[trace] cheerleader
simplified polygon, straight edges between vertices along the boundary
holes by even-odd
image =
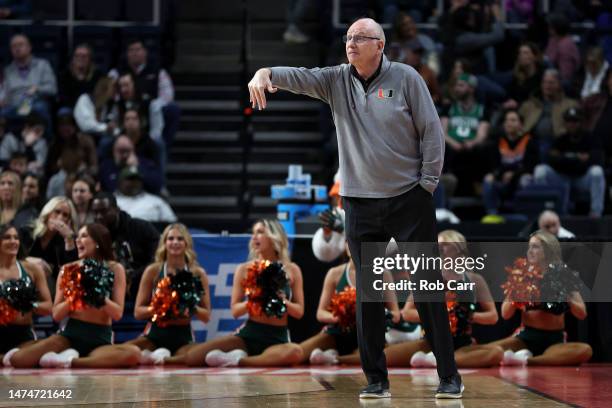
[[[245,288],[242,283],[253,261],[281,261],[288,280],[288,285],[282,289],[281,299],[283,299],[287,312],[281,317],[261,315],[249,315],[248,320],[232,335],[217,338],[195,346],[188,351],[185,362],[190,366],[283,366],[299,363],[302,359],[302,350],[298,344],[289,343],[288,316],[299,319],[303,316],[304,310],[303,282],[300,268],[289,259],[288,240],[284,230],[277,220],[260,220],[254,224],[252,235],[249,245],[249,262],[238,265],[234,275],[231,302],[232,315],[237,318],[248,313],[248,299],[245,299]]]
[[[192,238],[185,226],[179,223],[175,223],[167,226],[163,232],[155,256],[155,262],[147,267],[143,274],[136,299],[134,315],[137,320],[152,319],[154,312],[149,305],[157,283],[163,278],[174,274],[178,271],[187,270],[200,279],[204,290],[204,294],[194,311],[194,315],[205,324],[210,320],[210,296],[206,272],[197,263],[197,258],[193,248]],[[176,358],[170,363],[184,363],[184,357],[189,349],[195,346],[190,322],[192,317],[187,315],[167,321],[167,326],[161,327],[155,322],[148,322],[143,335],[126,343],[135,345],[142,350],[141,364],[161,364],[173,354]]]
[[[125,270],[121,265],[113,261],[114,258],[110,233],[105,227],[99,224],[88,224],[80,229],[76,241],[79,261],[76,262],[82,266],[83,260],[91,258],[108,267],[114,273],[114,281],[111,295],[105,299],[105,304],[99,308],[88,306],[80,310],[70,311],[70,304],[64,297],[61,283],[66,265],[62,268],[58,280],[53,311],[53,319],[59,322],[68,317],[66,324],[58,333],[21,349],[10,359],[14,367],[29,368],[38,366],[50,368],[69,368],[119,368],[137,366],[141,351],[134,345],[127,344],[113,345],[111,322],[121,319],[123,313],[126,283]]]
[[[35,341],[35,336],[32,325],[33,321],[33,312],[40,316],[50,314],[52,306],[51,296],[44,273],[39,267],[31,263],[22,261],[19,235],[15,227],[8,223],[0,227],[0,283],[4,285],[8,280],[22,280],[35,286],[38,298],[33,305],[32,312],[24,313],[18,312],[14,319],[7,325],[0,326],[0,357],[5,366],[12,366],[12,358],[19,348],[27,346]]]
[[[502,347],[505,351],[502,364],[506,366],[519,365],[538,365],[555,366],[578,365],[586,362],[592,357],[592,349],[589,344],[578,342],[565,342],[564,321],[564,313],[568,311],[579,320],[585,319],[587,315],[585,303],[578,291],[571,291],[567,296],[567,302],[558,302],[542,304],[527,308],[507,299],[503,302],[501,311],[503,319],[510,319],[517,311],[521,312],[521,326],[515,335],[492,343]],[[555,236],[540,229],[530,236],[527,254],[527,262],[543,271],[544,277],[548,273],[552,273],[551,267],[563,267],[560,244]],[[551,308],[543,307],[546,305],[555,306]]]
[[[314,365],[341,364],[359,364],[359,355],[356,329],[354,324],[349,327],[340,327],[339,322],[339,317],[333,314],[330,310],[333,295],[351,289],[355,289],[355,283],[356,277],[355,266],[350,256],[347,244],[344,248],[349,255],[349,262],[332,268],[327,273],[324,281],[316,316],[318,321],[326,325],[322,331],[299,344],[302,349],[302,362],[308,361]],[[387,302],[391,314],[393,323],[399,323],[400,319],[399,309],[396,302]]]
[[[442,275],[445,281],[452,280],[474,283],[475,291],[464,291],[457,293],[447,293],[447,305],[451,306],[449,312],[455,352],[455,359],[458,367],[489,367],[498,365],[502,358],[503,351],[499,346],[489,345],[477,345],[471,336],[472,324],[492,325],[498,321],[498,315],[490,291],[484,279],[480,275],[470,271],[459,273],[453,270],[442,269]],[[427,340],[421,339],[390,345],[385,348],[387,365],[391,367],[436,367],[436,359]],[[441,259],[450,258],[465,257],[469,256],[466,240],[464,236],[457,231],[445,230],[438,235]],[[402,310],[402,317],[408,322],[419,323],[419,316],[411,294]]]

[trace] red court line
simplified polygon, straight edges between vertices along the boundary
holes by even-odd
[[[500,368],[497,375],[503,379],[556,400],[575,406],[594,408],[612,407],[612,364],[594,364],[577,367],[540,367],[518,368]]]

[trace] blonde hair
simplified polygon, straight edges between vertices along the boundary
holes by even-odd
[[[469,256],[469,252],[466,239],[464,235],[457,231],[452,229],[448,229],[443,231],[438,234],[438,238],[446,243],[450,243],[454,244],[454,245],[461,255],[465,256]]]
[[[185,258],[187,265],[190,269],[198,265],[197,260],[197,256],[193,248],[193,240],[186,226],[181,223],[172,223],[165,228],[160,238],[158,246],[155,253],[155,262],[159,263],[161,264],[167,260],[167,250],[165,246],[165,243],[171,230],[176,230],[180,233],[184,240],[186,245],[185,250]]]
[[[11,170],[7,170],[0,173],[0,180],[7,176],[12,179],[13,183],[15,187],[11,203],[11,207],[16,210],[20,207],[21,203],[21,197],[22,185],[21,180],[18,174]],[[0,217],[0,223],[3,224],[10,222],[12,219],[5,220]],[[0,212],[5,210],[4,205],[0,200]]]
[[[252,224],[254,225],[261,223],[265,227],[266,235],[272,242],[276,254],[281,262],[286,265],[290,263],[288,238],[284,229],[278,220],[272,219],[261,219]],[[257,255],[256,251],[251,242],[249,244],[249,260],[256,259]]]
[[[562,264],[562,253],[560,244],[557,238],[552,234],[546,231],[542,230],[538,230],[531,234],[529,238],[536,237],[541,242],[543,247],[545,259],[547,265],[552,264]]]
[[[42,209],[39,216],[35,221],[33,235],[34,239],[44,236],[48,232],[47,222],[50,215],[56,208],[58,205],[65,204],[69,207],[70,213],[70,226],[73,232],[75,232],[75,228],[78,224],[78,218],[76,209],[70,198],[57,196],[50,199]]]

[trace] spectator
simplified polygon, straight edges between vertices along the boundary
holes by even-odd
[[[584,116],[584,123],[585,129],[593,133],[594,137],[600,140],[604,148],[605,156],[605,162],[609,165],[612,161],[612,70],[608,70],[603,79],[600,88],[600,92],[585,99],[582,104],[582,109]]]
[[[603,49],[600,47],[591,47],[586,54],[584,71],[583,76],[578,83],[579,95],[581,99],[584,99],[599,92],[603,81],[610,66],[608,62],[604,59]]]
[[[487,139],[489,128],[489,114],[485,106],[476,101],[474,94],[477,84],[477,80],[475,76],[468,74],[461,74],[455,85],[454,94],[456,99],[441,115],[441,119],[447,147],[446,151],[445,166],[449,172],[455,175],[463,185],[463,190],[471,188],[471,183],[477,179],[481,180],[485,170],[483,164],[482,155],[484,144]]]
[[[504,38],[504,29],[500,6],[496,4],[483,6],[471,4],[469,0],[451,0],[451,7],[441,18],[439,22],[444,47],[443,58],[443,64],[447,69],[452,67],[452,62],[459,58],[468,58],[471,62],[476,74],[482,74],[495,71],[494,51],[491,47],[502,42]]]
[[[540,215],[538,219],[538,228],[541,230],[546,231],[550,233],[560,239],[574,239],[576,235],[562,227],[559,217],[557,213],[551,210],[544,210]]]
[[[174,102],[174,87],[170,76],[165,70],[153,65],[149,63],[148,56],[148,52],[142,41],[136,39],[128,43],[127,52],[127,66],[121,73],[130,73],[135,82],[136,87],[136,91],[142,94],[142,99],[150,102],[152,116],[158,115],[161,110],[163,117],[162,125],[163,129],[163,138],[168,148],[172,145],[175,135],[178,130],[180,111],[179,106]],[[112,74],[117,76],[116,71],[112,71]]]
[[[91,208],[96,222],[105,225],[111,233],[114,248],[118,262],[124,266],[128,283],[128,293],[131,300],[135,299],[142,273],[148,264],[153,262],[155,252],[159,239],[159,232],[148,222],[131,216],[118,208],[116,200],[113,194],[105,192],[95,194]]]
[[[29,172],[24,175],[22,186],[22,204],[14,218],[12,224],[20,231],[30,226],[36,218],[38,218],[42,205],[42,193],[43,185],[41,177],[34,173]]]
[[[504,113],[503,132],[495,149],[493,149],[491,167],[495,170],[485,176],[483,184],[483,200],[487,214],[497,214],[501,208],[503,200],[511,199],[519,186],[523,186],[529,183],[529,179],[538,160],[539,153],[536,141],[527,133],[523,131],[522,118],[516,110],[508,110]]]
[[[575,100],[566,97],[562,88],[558,71],[554,69],[547,69],[543,75],[539,92],[535,94],[521,105],[519,112],[524,119],[524,131],[530,133],[539,140],[540,157],[540,161],[545,161],[547,153],[554,139],[558,137],[565,132],[563,119],[563,115],[569,108],[578,106]]]
[[[29,39],[24,34],[15,34],[10,41],[10,47],[13,60],[4,70],[4,85],[5,97],[3,103],[3,116],[9,119],[26,116],[34,111],[40,114],[45,120],[46,125],[50,123],[50,113],[48,99],[55,96],[57,92],[57,87],[55,75],[51,67],[47,61],[33,56]]]
[[[404,44],[404,59],[402,62],[413,67],[421,76],[425,82],[433,100],[436,104],[440,103],[441,97],[436,74],[431,68],[422,62],[423,53],[425,51],[418,38]]]
[[[60,105],[73,109],[79,97],[83,94],[92,94],[97,83],[103,77],[103,73],[97,68],[93,62],[93,50],[88,44],[80,44],[75,47],[68,69],[59,76],[59,93],[58,97]]]
[[[101,138],[105,136],[115,136],[118,131],[118,111],[114,104],[115,92],[115,80],[106,77],[99,80],[96,85],[92,94],[86,93],[82,94],[78,99],[74,111],[74,117],[81,131],[88,134]]]
[[[98,174],[98,162],[94,139],[89,135],[79,132],[74,119],[72,110],[68,108],[61,108],[57,114],[57,134],[50,145],[45,174],[52,175],[56,173],[63,167],[73,169],[77,171],[87,171],[91,174]]]
[[[383,14],[382,24],[392,24],[397,21],[398,15],[406,13],[405,15],[409,16],[414,21],[419,23],[426,22],[431,15],[435,6],[435,1],[429,0],[382,0]]]
[[[151,101],[137,91],[133,78],[131,74],[123,74],[118,78],[119,98],[118,104],[119,112],[119,118],[122,122],[127,110],[134,110],[138,111],[141,121],[141,128],[147,131],[153,140],[157,143],[161,142],[162,132],[164,123],[161,110],[156,110],[152,109]]]
[[[422,60],[436,75],[440,73],[440,67],[439,56],[437,50],[437,46],[431,37],[419,32],[414,20],[410,15],[400,12],[395,22],[393,39],[390,45],[390,48],[397,46],[400,51],[406,44],[418,40],[423,48]]]
[[[534,12],[536,7],[535,0],[506,0],[505,3],[506,19],[508,23],[532,23],[534,18]]]
[[[306,0],[288,0],[286,12],[287,14],[287,27],[283,35],[283,38],[286,43],[295,44],[302,44],[307,43],[310,39],[299,27],[303,22],[304,16],[306,12],[308,3]]]
[[[24,177],[28,170],[28,158],[26,154],[20,152],[16,152],[12,154],[8,164],[8,169],[16,173],[20,177]]]
[[[527,42],[520,45],[512,73],[512,77],[507,89],[509,99],[504,102],[503,107],[506,109],[518,109],[520,105],[530,97],[532,93],[541,83],[544,70],[543,57],[540,49],[537,44],[531,42]]]
[[[140,174],[142,175],[145,189],[149,192],[156,194],[160,192],[162,184],[162,174],[159,168],[153,160],[142,156],[135,151],[134,145],[130,138],[124,135],[117,137],[112,148],[112,154],[101,161],[100,168],[100,180],[103,191],[112,192],[116,190],[119,172],[126,166],[134,166],[138,168]]]
[[[570,23],[568,19],[563,14],[552,14],[548,17],[549,33],[549,39],[546,47],[545,54],[548,59],[559,71],[561,80],[564,85],[569,85],[573,79],[574,75],[580,67],[580,54],[577,47],[569,33]]]
[[[29,256],[43,260],[47,266],[45,269],[50,272],[49,279],[49,286],[52,292],[55,293],[55,283],[61,266],[78,259],[75,241],[76,231],[75,227],[76,223],[76,211],[69,199],[62,197],[54,197],[46,203],[35,223],[32,235],[33,240],[29,250]]]
[[[77,224],[79,229],[83,226],[94,222],[93,214],[91,210],[91,204],[95,191],[95,181],[88,173],[82,173],[77,175],[72,184],[71,189],[71,199],[75,207],[77,214]]]
[[[163,178],[165,174],[166,162],[165,151],[160,150],[160,146],[163,146],[163,143],[156,143],[145,131],[141,125],[141,117],[137,111],[132,109],[128,109],[125,114],[123,120],[123,129],[126,136],[128,136],[134,145],[136,153],[139,157],[143,157],[154,162],[158,166],[162,179],[162,189],[159,191],[164,191],[165,189]]]
[[[535,167],[534,175],[535,183],[545,185],[558,185],[562,187],[564,192],[563,208],[567,210],[570,199],[570,190],[573,188],[581,192],[590,193],[590,211],[589,216],[596,218],[601,217],[604,208],[605,182],[601,144],[592,134],[585,131],[581,128],[582,115],[580,110],[576,108],[570,108],[563,114],[566,130],[552,145],[548,157],[548,164],[541,164]]]
[[[21,138],[18,138],[12,134],[5,134],[0,145],[0,158],[8,157],[12,158],[15,153],[22,153],[26,155],[27,159],[27,168],[31,171],[41,174],[44,168],[47,156],[48,150],[47,142],[44,137],[46,122],[43,117],[38,114],[33,112],[26,117],[25,124],[21,134]]]
[[[137,168],[133,167],[127,167],[120,171],[118,185],[118,189],[115,193],[117,200],[118,207],[133,217],[141,219],[154,223],[169,223],[176,222],[177,218],[171,207],[161,197],[148,193],[143,190],[143,180]]]
[[[13,220],[21,203],[21,179],[14,171],[7,170],[0,173],[0,224],[7,224]]]
[[[5,146],[9,147],[8,146],[16,142],[18,139],[14,134],[7,130],[7,122],[4,117],[0,117],[0,167],[5,167],[8,163],[11,157],[11,149],[3,149],[2,147],[5,142],[5,139],[12,140]]]
[[[11,18],[16,19],[26,19],[31,17],[32,13],[32,9],[31,0],[0,0],[0,19],[7,19]]]

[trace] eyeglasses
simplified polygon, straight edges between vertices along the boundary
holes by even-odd
[[[367,41],[368,40],[380,40],[380,38],[376,37],[365,36],[359,35],[343,35],[342,39],[344,43],[349,43],[347,42],[352,41],[357,44],[361,44]]]

